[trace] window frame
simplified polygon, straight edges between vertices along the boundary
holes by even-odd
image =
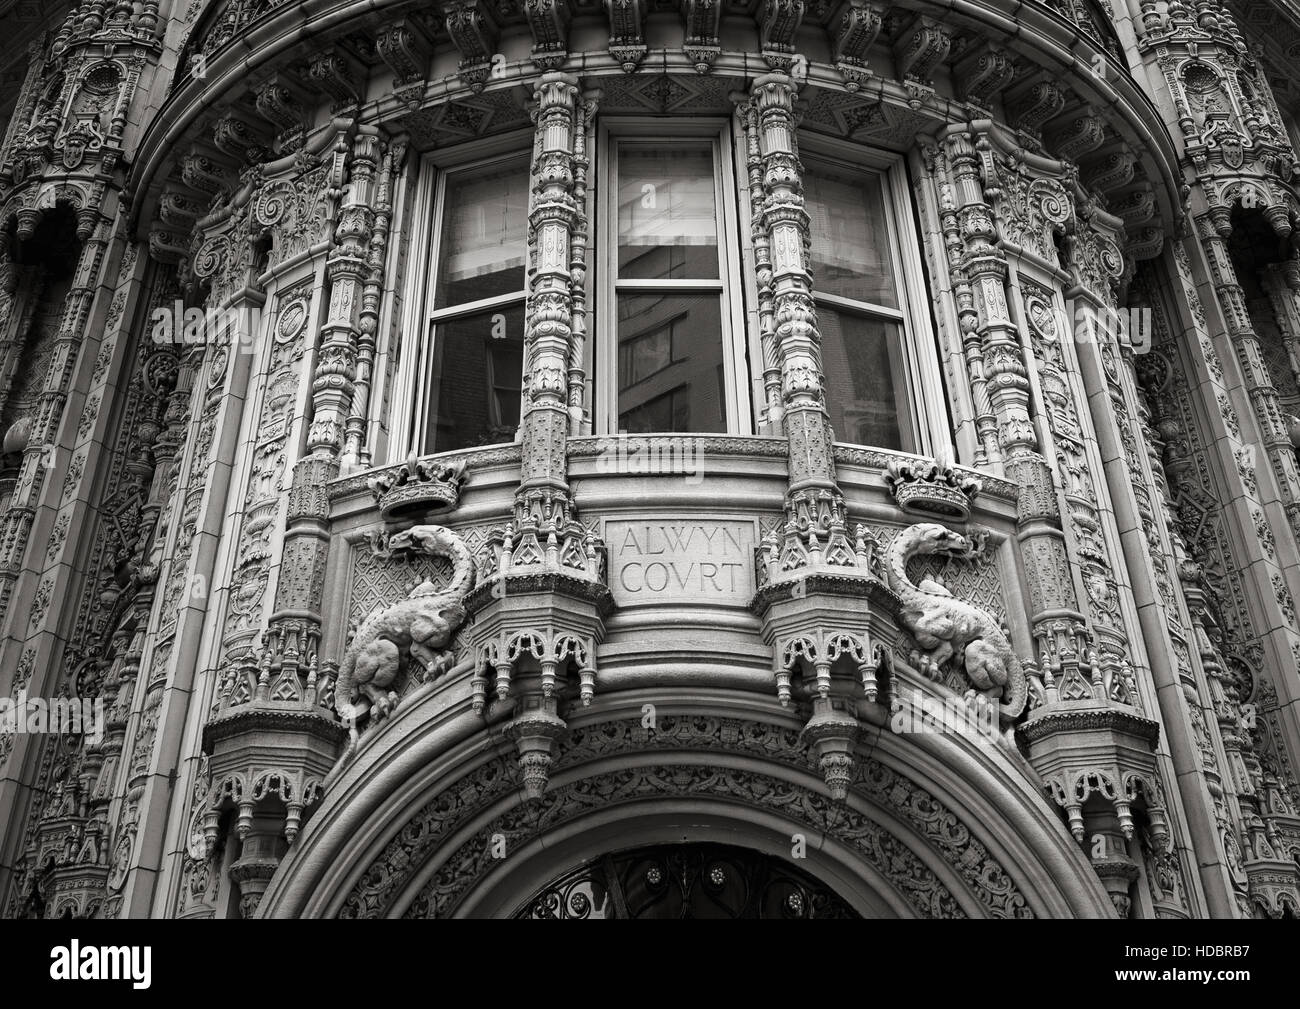
[[[437,393],[434,368],[437,352],[434,335],[440,323],[500,306],[523,305],[526,310],[532,251],[525,236],[524,286],[519,293],[510,293],[434,310],[442,243],[447,178],[451,175],[519,158],[531,189],[534,136],[531,128],[425,153],[418,162],[407,271],[422,271],[421,279],[402,286],[409,294],[401,314],[402,337],[390,415],[392,428],[389,456],[393,462],[415,455],[423,456],[464,450],[450,449],[435,453],[425,441],[431,405],[436,405]],[[494,399],[493,388],[485,388],[485,394]],[[519,442],[522,430],[517,430],[514,441]]]
[[[757,278],[751,237],[746,138],[733,119],[719,116],[680,121],[638,116],[601,116],[589,125],[587,332],[584,360],[591,434],[618,434],[617,223],[617,164],[611,145],[621,139],[653,138],[675,140],[711,142],[717,207],[719,274],[718,280],[626,280],[623,290],[650,293],[656,288],[719,292],[728,436],[752,436],[760,429],[759,411],[765,407],[761,336],[758,330]],[[416,169],[407,219],[411,227],[406,277],[423,270],[423,279],[401,284],[407,296],[402,306],[389,416],[388,459],[395,462],[414,454],[433,454],[423,442],[435,393],[433,372],[435,327],[443,321],[502,305],[527,304],[533,252],[527,245],[524,290],[434,311],[447,176],[516,157],[524,161],[531,191],[535,139],[532,127],[423,154]],[[906,161],[902,155],[800,130],[796,135],[801,160],[827,163],[834,170],[880,175],[900,310],[872,305],[870,315],[899,323],[907,411],[904,443],[911,441],[910,453],[931,456],[954,452],[925,271]],[[859,313],[860,303],[814,293],[814,300]],[[522,438],[522,422],[513,442]]]
[[[899,305],[898,309],[818,293],[815,273],[811,285],[814,302],[854,314],[898,323],[900,359],[894,367],[903,372],[902,389],[895,388],[895,403],[902,398],[908,407],[900,420],[900,432],[904,453],[933,457],[946,451],[953,458],[952,440],[942,386],[942,374],[936,344],[914,204],[903,155],[801,131],[797,133],[800,161],[806,175],[808,162],[822,163],[838,173],[869,173],[880,177],[887,228],[893,254],[891,259]],[[851,447],[881,448],[843,440],[844,432],[836,432],[836,443]]]
[[[595,123],[591,177],[595,182],[589,194],[594,204],[590,242],[593,269],[589,273],[589,283],[595,286],[594,299],[588,290],[595,339],[587,341],[585,366],[590,379],[588,401],[592,416],[592,434],[608,436],[619,434],[618,326],[617,305],[619,294],[652,294],[657,291],[703,294],[716,293],[719,299],[726,419],[725,432],[658,432],[664,434],[715,434],[719,436],[749,436],[755,432],[750,374],[750,354],[745,297],[745,267],[731,121],[724,117],[703,117],[686,121],[624,116],[603,116]],[[616,145],[622,140],[669,143],[709,141],[712,151],[719,266],[718,279],[618,279],[618,168]]]

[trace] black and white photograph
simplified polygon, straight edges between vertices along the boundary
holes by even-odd
[[[1233,920],[1300,917],[1300,4],[1268,0],[0,0],[0,925],[25,922],[12,970],[37,984],[100,980],[166,994],[202,984],[193,971],[261,944],[306,942],[306,925],[215,926],[193,939],[179,919],[885,919],[855,933],[879,963],[934,972],[930,950],[973,939],[928,919],[1094,920],[1108,924],[1016,927],[996,970],[1031,980],[1022,963],[1079,942],[1093,991],[1146,981],[1215,987],[1264,980],[1283,963]],[[357,940],[312,928],[314,959],[349,947],[346,974],[378,978]],[[388,956],[447,958],[406,925]]]

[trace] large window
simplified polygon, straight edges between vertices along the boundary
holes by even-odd
[[[812,222],[811,265],[820,335],[827,404],[838,440],[893,449],[914,448],[908,380],[904,360],[905,319],[897,243],[886,201],[884,176],[873,172],[842,168],[830,162],[806,159],[803,181],[806,208]]]
[[[608,117],[590,139],[586,371],[592,433],[752,433],[763,428],[763,373],[743,140],[723,121],[646,121]],[[523,382],[530,176],[527,141],[516,136],[474,159],[445,162],[441,151],[427,157],[421,168],[410,245],[412,263],[427,263],[427,280],[407,303],[395,400],[394,454],[442,452],[516,439]],[[805,205],[811,221],[811,265],[828,410],[837,441],[906,451],[933,452],[948,438],[904,171],[896,159],[812,136],[801,140]]]
[[[613,338],[597,339],[593,361],[600,380],[594,394],[599,430],[632,432],[728,432],[744,427],[748,419],[747,399],[738,380],[745,370],[744,329],[736,309],[740,288],[735,272],[734,186],[730,179],[730,161],[717,126],[677,137],[649,136],[616,126],[604,136],[607,188],[614,198],[598,208],[596,242],[604,279],[600,289],[597,336],[603,331]]]
[[[436,198],[437,241],[433,251],[433,288],[427,340],[414,399],[415,426],[423,452],[437,452],[513,440],[519,421],[523,364],[529,174],[527,158],[513,157],[443,173]]]

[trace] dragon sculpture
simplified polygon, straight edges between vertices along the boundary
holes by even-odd
[[[939,679],[941,668],[952,658],[974,687],[992,700],[999,700],[1000,715],[1009,719],[1019,715],[1027,701],[1028,686],[1020,663],[999,623],[985,611],[955,598],[943,585],[929,578],[914,584],[906,573],[906,564],[912,557],[930,554],[968,557],[974,548],[969,539],[936,523],[919,523],[904,529],[891,545],[886,566],[887,583],[903,602],[898,618],[925,652],[913,652],[912,661],[924,675]]]
[[[475,582],[475,561],[459,535],[439,525],[418,525],[388,538],[389,550],[416,550],[427,555],[447,557],[454,564],[451,583],[440,592],[426,579],[403,599],[370,615],[358,629],[344,657],[335,687],[335,704],[339,715],[353,726],[369,711],[373,721],[385,717],[397,703],[397,679],[410,656],[422,662],[431,677],[446,671],[453,664],[453,651],[443,650],[466,616],[463,601]]]

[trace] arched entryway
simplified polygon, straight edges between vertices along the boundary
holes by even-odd
[[[649,692],[611,698],[572,714],[544,795],[533,800],[524,791],[516,746],[467,710],[449,710],[434,692],[411,699],[331,777],[326,799],[283,861],[258,911],[266,917],[512,917],[578,871],[619,852],[678,847],[750,851],[749,857],[792,864],[807,893],[830,894],[856,917],[1113,917],[1114,909],[1083,854],[1009,752],[954,736],[896,736],[870,727],[862,732],[847,800],[833,801],[801,738],[799,722],[767,696],[678,689],[675,699]],[[644,727],[641,709],[648,698],[657,708],[655,728]]]
[[[746,848],[719,844],[678,844],[638,848],[603,855],[563,875],[529,898],[511,917],[529,919],[799,919],[854,918],[862,917],[836,893],[789,861]]]

